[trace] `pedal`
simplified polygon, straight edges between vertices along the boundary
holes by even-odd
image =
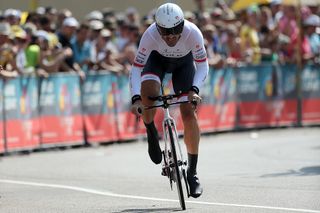
[[[168,176],[165,168],[162,168],[162,170],[161,175],[164,176]]]
[[[164,166],[162,169],[161,175],[163,176],[170,177],[170,169],[168,167]]]

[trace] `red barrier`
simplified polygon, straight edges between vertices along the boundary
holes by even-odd
[[[139,134],[145,134],[144,128],[142,121],[141,124],[139,120],[133,113],[129,112],[119,112],[117,116],[118,136],[119,140],[126,140],[135,139],[138,133]]]
[[[37,102],[38,98],[38,88],[37,79],[34,77],[21,77],[18,79],[12,79],[5,82],[4,87],[4,113],[6,114],[5,118],[6,140],[6,147],[8,152],[18,150],[30,150],[39,147],[40,142],[39,137],[39,133],[38,106]]]
[[[118,141],[118,137],[116,123],[114,114],[106,115],[108,114],[103,114],[101,115],[84,115],[84,120],[86,127],[86,131],[87,141],[90,143],[107,142],[114,141]]]
[[[319,124],[320,122],[320,66],[318,65],[307,65],[302,71],[302,77],[301,75],[302,81],[302,123],[307,125],[314,124]]]
[[[302,101],[302,118],[303,124],[319,124],[320,122],[320,99],[308,99]]]
[[[38,147],[40,143],[39,134],[39,121],[36,117],[36,119],[22,121],[20,120],[10,120],[6,122],[6,137],[7,149],[8,151],[19,150],[24,150],[36,148]]]
[[[281,100],[276,100],[272,101],[264,102],[266,101],[247,102],[239,103],[239,123],[238,123],[240,127],[252,127],[273,126],[278,126],[291,124],[296,123],[297,119],[297,104],[296,100],[289,100],[285,101]]]
[[[2,121],[0,119],[0,153],[4,153],[5,151],[5,146],[4,142],[5,144],[5,139],[3,134],[4,130],[3,131],[4,126]]]
[[[236,103],[230,102],[229,102],[222,105],[214,105],[204,104],[199,107],[198,118],[199,125],[201,130],[201,132],[209,132],[214,131],[229,130],[234,128],[236,123]]]
[[[78,76],[70,74],[60,75],[62,74],[58,74],[50,76],[50,77],[42,80],[40,91],[40,111],[41,133],[41,142],[43,146],[51,145],[71,145],[84,143],[83,125],[83,121],[81,109],[81,97],[79,80]]]
[[[41,124],[41,140],[43,145],[51,145],[49,144],[57,145],[78,144],[83,142],[83,119],[81,115],[72,116],[66,117],[51,116],[41,116],[40,120]]]

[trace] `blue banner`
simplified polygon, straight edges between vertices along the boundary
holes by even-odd
[[[117,80],[115,76],[109,73],[104,73],[99,72],[95,73],[92,73],[87,76],[86,80],[83,85],[82,91],[83,101],[83,110],[84,114],[110,114],[114,113],[114,102],[115,102],[113,93],[116,88],[116,84]]]
[[[320,97],[320,66],[318,65],[309,65],[305,66],[302,72],[302,96],[304,99],[315,98],[319,99]]]
[[[284,65],[280,66],[280,68],[282,76],[281,78],[282,82],[282,94],[284,99],[295,99],[297,96],[296,87],[297,83],[296,82],[297,66],[296,65],[292,65],[288,64],[286,65]]]
[[[204,86],[204,90],[201,94],[204,99],[209,101],[206,103],[214,104],[224,104],[228,102],[232,102],[235,101],[236,96],[236,81],[234,73],[234,70],[231,68],[224,68],[226,69],[222,69],[216,70],[210,69],[209,78],[206,82]]]
[[[81,94],[79,76],[74,74],[66,73],[61,74],[59,73],[52,75],[48,78],[42,80],[40,84],[40,97],[39,101],[41,118],[40,116],[41,126],[41,139],[42,145],[49,144],[53,145],[54,144],[82,144],[83,140],[83,122],[81,104]]]
[[[130,110],[131,102],[131,98],[129,84],[129,80],[128,76],[119,76],[117,77],[117,81],[116,104],[117,112],[125,112]]]
[[[4,89],[5,106],[6,120],[19,119],[23,119],[25,120],[33,118],[38,117],[38,81],[36,77],[19,77],[21,78],[12,79],[5,82]]]
[[[43,79],[40,85],[40,102],[39,100],[41,114],[44,115],[67,116],[78,114],[81,114],[81,93],[80,88],[79,77],[75,75],[67,74],[69,75],[63,74],[64,75],[59,74],[55,74],[50,76],[49,78]]]
[[[237,70],[237,89],[238,97],[240,101],[261,101],[275,98],[278,94],[277,93],[277,86],[279,83],[278,79],[282,79],[277,74],[276,70],[272,66],[264,65],[259,66],[255,66],[241,67]]]
[[[87,77],[83,85],[82,96],[83,94],[83,113],[86,131],[87,131],[87,140],[89,143],[104,142],[118,140],[116,114],[115,100],[117,91],[117,80],[116,76],[107,72],[91,72]]]
[[[32,149],[38,147],[39,143],[39,137],[38,94],[38,79],[33,76],[23,76],[18,78],[12,79],[5,81],[4,86],[4,99],[5,117],[6,139],[7,147],[8,151],[14,150],[27,149]]]

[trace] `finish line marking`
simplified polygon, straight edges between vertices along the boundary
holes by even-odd
[[[85,188],[65,185],[53,184],[39,183],[35,182],[19,181],[14,180],[0,179],[0,182],[3,183],[34,186],[43,187],[61,189],[69,190],[88,193],[98,195],[113,197],[125,198],[143,200],[161,201],[166,202],[179,202],[178,200],[158,198],[148,197],[129,195],[118,194],[106,191],[100,191],[92,189]],[[240,204],[218,203],[214,202],[192,201],[186,201],[186,203],[205,205],[221,206],[232,207],[253,208],[260,209],[281,210],[286,211],[297,212],[316,213],[320,213],[320,210],[298,209],[294,208],[276,207],[268,206],[250,205]]]

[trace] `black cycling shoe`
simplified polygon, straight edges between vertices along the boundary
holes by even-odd
[[[194,198],[198,198],[202,194],[203,190],[200,184],[199,177],[198,179],[197,174],[189,174],[188,172],[187,176],[187,180],[189,185],[190,192],[190,196]]]
[[[159,144],[159,139],[157,130],[154,125],[155,124],[149,125],[147,123],[147,129],[148,147],[148,152],[151,159],[155,164],[160,164],[162,160],[162,153]]]

